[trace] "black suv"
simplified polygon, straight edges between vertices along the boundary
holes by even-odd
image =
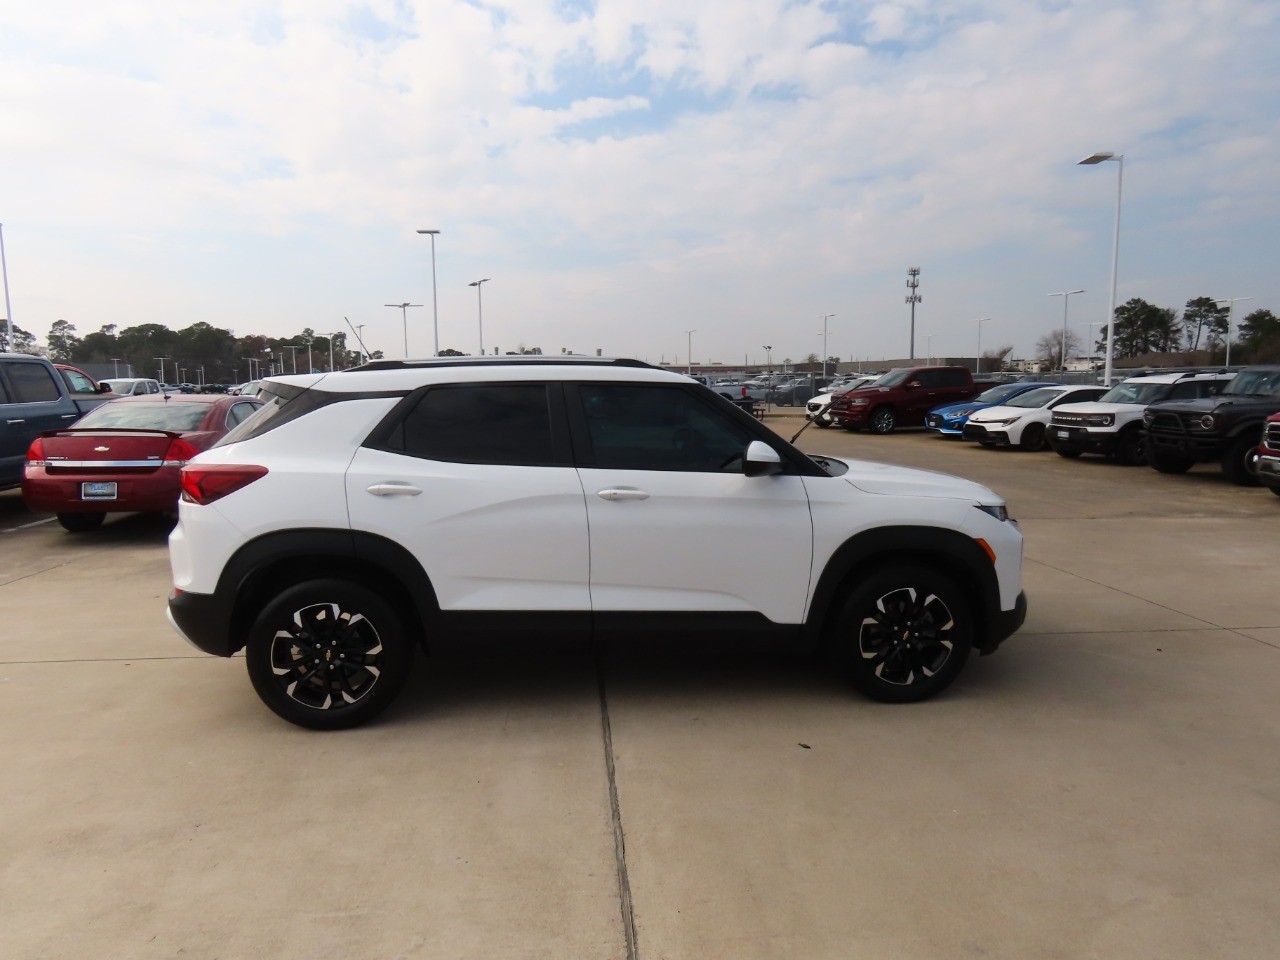
[[[1166,401],[1150,405],[1145,412],[1146,453],[1149,464],[1161,473],[1182,473],[1198,462],[1218,461],[1226,477],[1235,484],[1257,485],[1254,456],[1267,417],[1280,411],[1280,366],[1255,366],[1242,369],[1216,397],[1182,401]]]

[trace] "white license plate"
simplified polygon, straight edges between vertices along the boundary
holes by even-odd
[[[81,493],[83,500],[113,500],[117,498],[117,482],[83,482]]]
[[[1060,439],[1068,439],[1070,435],[1069,431],[1060,429],[1056,431],[1056,436]]]

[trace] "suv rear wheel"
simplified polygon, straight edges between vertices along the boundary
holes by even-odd
[[[912,702],[926,699],[945,689],[961,671],[971,649],[973,628],[972,617],[964,595],[951,579],[928,567],[906,566],[889,568],[856,585],[837,617],[833,648],[851,683],[866,696],[885,702]]]
[[[306,581],[287,589],[267,603],[252,626],[246,647],[246,659],[251,682],[263,702],[280,717],[303,727],[327,730],[353,727],[373,718],[391,703],[407,679],[414,651],[397,614],[377,593],[359,584],[335,579]]]

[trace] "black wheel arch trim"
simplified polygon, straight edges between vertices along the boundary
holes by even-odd
[[[876,528],[858,533],[844,542],[831,556],[817,581],[805,627],[806,641],[817,648],[826,642],[829,629],[851,577],[896,562],[928,564],[951,576],[965,592],[975,617],[973,647],[988,654],[1020,626],[1025,616],[1025,600],[1020,600],[1021,618],[1016,611],[1002,611],[996,570],[985,552],[973,538],[955,530],[926,526],[897,525]]]
[[[243,647],[252,620],[267,595],[303,580],[345,575],[380,593],[405,616],[404,626],[414,635],[438,621],[439,607],[432,584],[417,560],[405,547],[378,535],[346,529],[310,528],[269,533],[245,543],[227,560],[213,594],[177,593],[169,601],[170,612],[184,635],[202,651],[229,658]]]

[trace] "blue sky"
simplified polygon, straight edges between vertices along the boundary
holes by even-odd
[[[821,315],[831,313],[829,349],[844,358],[902,357],[908,350],[907,267],[922,268],[916,353],[972,354],[981,316],[983,347],[1011,343],[1019,356],[1062,321],[1058,290],[1084,288],[1069,304],[1073,326],[1106,317],[1117,164],[1081,168],[1075,161],[1099,149],[1125,154],[1119,300],[1137,296],[1178,309],[1192,296],[1253,296],[1239,308],[1280,310],[1280,282],[1272,266],[1280,237],[1280,74],[1273,68],[1280,8],[1271,0],[1021,2],[901,0],[879,3],[784,0],[599,2],[415,0],[93,4],[72,0],[0,10],[0,201],[15,322],[42,337],[58,318],[87,334],[105,324],[212,322],[243,334],[341,330],[350,316],[373,345],[400,354],[400,315],[383,303],[431,303],[430,245],[415,229],[436,227],[441,346],[477,350],[475,278],[492,277],[484,289],[485,344],[684,360],[691,328],[695,361],[758,362],[768,342],[776,360],[821,351]],[[410,311],[412,354],[431,352],[430,309]]]

